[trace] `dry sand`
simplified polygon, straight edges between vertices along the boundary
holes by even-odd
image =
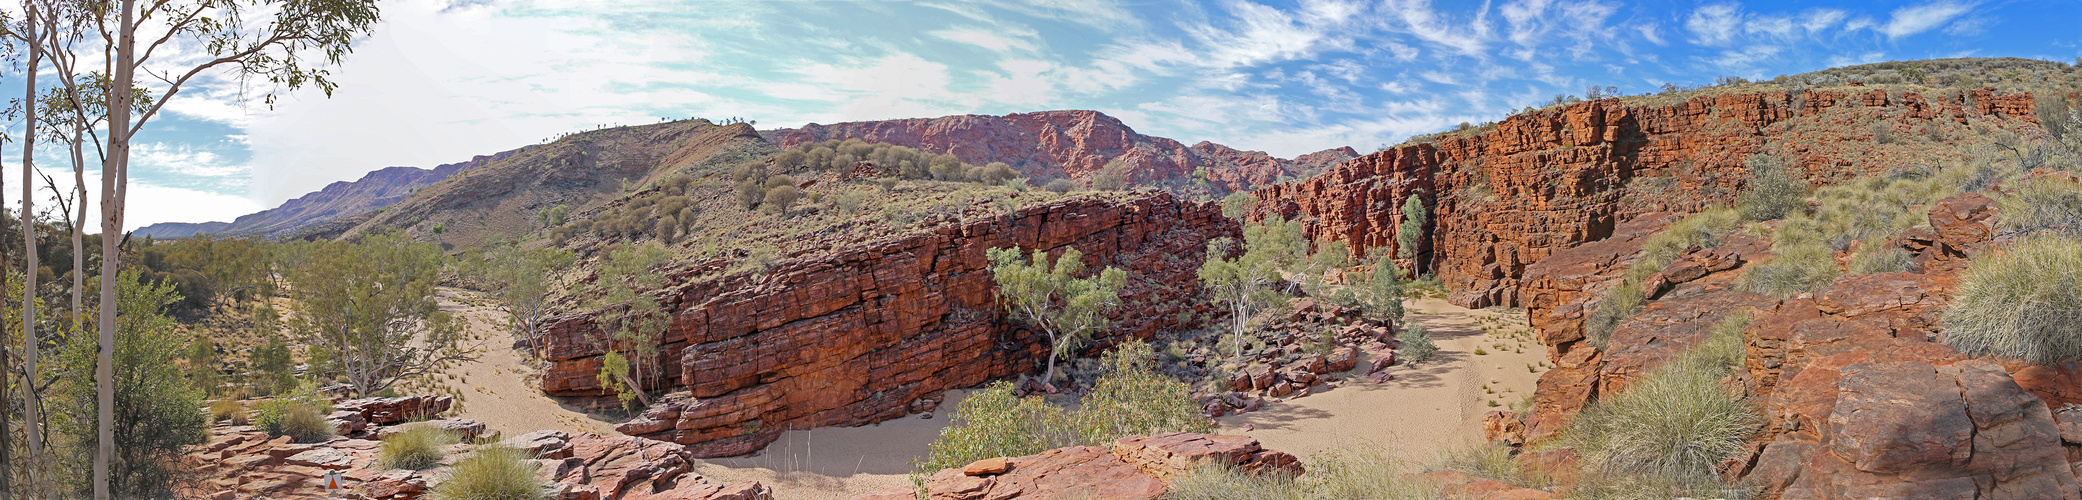
[[[1383,384],[1369,383],[1357,371],[1338,387],[1316,386],[1311,396],[1267,404],[1259,411],[1217,419],[1223,434],[1247,434],[1260,440],[1265,447],[1295,454],[1305,459],[1319,452],[1357,447],[1365,451],[1385,451],[1392,459],[1420,463],[1433,459],[1441,449],[1480,442],[1483,416],[1490,411],[1504,409],[1532,394],[1538,375],[1527,368],[1543,372],[1544,348],[1534,341],[1520,311],[1468,310],[1437,299],[1406,300],[1409,321],[1425,326],[1441,350],[1429,361],[1416,364],[1401,363],[1386,370],[1396,378]],[[1487,354],[1473,354],[1478,347]]]
[[[1407,300],[1411,320],[1428,328],[1441,350],[1427,363],[1390,367],[1396,379],[1383,384],[1368,383],[1356,372],[1338,387],[1318,385],[1309,397],[1270,403],[1257,412],[1217,419],[1223,434],[1249,434],[1270,447],[1306,458],[1319,452],[1351,446],[1387,451],[1394,458],[1421,462],[1432,458],[1441,447],[1479,441],[1482,416],[1531,395],[1537,375],[1526,368],[1545,359],[1540,345],[1534,342],[1520,312],[1467,310],[1436,299]],[[911,461],[924,455],[965,392],[949,391],[938,415],[928,420],[915,415],[871,425],[786,432],[776,443],[754,456],[700,461],[694,471],[721,483],[756,480],[773,487],[779,500],[841,499],[891,487],[908,487]],[[512,349],[501,315],[467,292],[447,291],[442,307],[469,320],[470,328],[482,328],[491,340],[481,358],[450,371],[461,376],[451,384],[466,396],[461,417],[479,420],[509,436],[539,429],[614,433],[608,417],[575,410],[541,394],[531,384],[523,354]],[[1473,354],[1478,346],[1488,354]]]

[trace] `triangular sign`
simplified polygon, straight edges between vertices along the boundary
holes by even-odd
[[[332,471],[328,471],[324,477],[323,484],[328,493],[335,492],[345,489],[341,479],[340,473],[336,470]]]

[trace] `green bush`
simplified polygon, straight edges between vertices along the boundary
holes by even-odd
[[[255,422],[261,429],[275,436],[292,436],[296,442],[316,442],[332,437],[337,433],[337,428],[326,421],[326,416],[331,412],[330,403],[318,397],[313,387],[306,383],[289,395],[259,402],[254,405],[257,415]]]
[[[2000,253],[1976,259],[1962,276],[1953,303],[1944,315],[1946,343],[1964,354],[1977,356],[1989,355],[2018,359],[2037,364],[2053,364],[2082,358],[2082,292],[2082,241],[2071,237],[2044,235],[2029,238]]]
[[[1675,489],[1661,491],[1660,495],[1695,496],[1701,493],[1716,494],[1726,487],[1717,480],[1717,466],[1723,460],[1737,455],[1763,420],[1762,416],[1736,392],[1720,381],[1741,366],[1744,348],[1742,333],[1751,320],[1746,314],[1734,314],[1722,320],[1699,343],[1622,390],[1589,406],[1574,420],[1563,438],[1565,443],[1576,447],[1590,475],[1585,481],[1592,489],[1647,484]]]
[[[1397,338],[1400,345],[1400,351],[1408,363],[1419,363],[1429,360],[1439,349],[1422,325],[1409,324]]]
[[[1584,322],[1585,335],[1590,344],[1601,349],[1608,345],[1610,337],[1620,322],[1638,312],[1644,305],[1646,301],[1644,290],[1638,281],[1629,280],[1609,291],[1600,302],[1598,307]]]
[[[1076,183],[1067,179],[1054,179],[1044,184],[1043,189],[1057,193],[1067,193],[1075,190],[1079,187]]]
[[[377,456],[377,466],[388,469],[409,469],[418,470],[434,467],[444,455],[441,447],[459,442],[457,436],[448,431],[428,425],[415,425],[400,432],[384,436]]]
[[[540,484],[536,476],[537,465],[524,451],[502,446],[488,446],[479,449],[453,467],[448,478],[433,488],[431,498],[435,500],[535,500],[547,498],[546,485]]]
[[[1737,195],[1736,209],[1746,221],[1767,221],[1781,218],[1798,210],[1804,209],[1808,186],[1805,181],[1797,178],[1776,158],[1760,154],[1749,157],[1745,163],[1748,174],[1748,189]]]
[[[1066,411],[1039,397],[1014,397],[1011,383],[997,382],[963,398],[948,426],[929,446],[927,456],[914,462],[913,480],[918,481],[941,469],[960,467],[984,458],[1021,456],[1066,446],[1104,444],[1129,435],[1150,435],[1171,432],[1210,432],[1213,426],[1200,416],[1187,385],[1153,371],[1154,350],[1146,343],[1130,342],[1121,345],[1101,360],[1106,370],[1075,412]]]

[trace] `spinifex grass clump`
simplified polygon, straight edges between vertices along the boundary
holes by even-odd
[[[504,446],[490,446],[479,449],[453,467],[448,478],[433,489],[431,497],[435,500],[536,500],[546,498],[544,486],[537,481],[536,473],[537,465],[526,452]]]
[[[1763,420],[1753,407],[1720,381],[1740,366],[1744,353],[1742,333],[1749,323],[1747,315],[1738,314],[1724,319],[1694,347],[1621,391],[1588,407],[1573,423],[1563,439],[1577,448],[1589,473],[1579,489],[1598,492],[1609,488],[1613,496],[1645,485],[1658,494],[1682,496],[1720,495],[1727,487],[1718,480],[1715,467],[1723,460],[1740,452],[1744,443]]]
[[[1945,315],[1945,343],[1968,355],[1995,355],[2044,365],[2082,358],[2082,292],[2082,240],[2064,236],[2041,235],[2028,239],[2001,252],[1975,260],[1960,280],[1956,297]]]
[[[377,463],[379,467],[391,469],[409,469],[418,470],[434,467],[445,456],[441,447],[458,442],[457,436],[450,432],[436,427],[425,425],[415,425],[403,431],[383,437],[379,451]]]
[[[288,395],[260,402],[254,405],[257,413],[257,424],[269,434],[277,436],[292,436],[296,442],[317,442],[337,434],[337,428],[325,419],[331,410],[330,403],[317,396],[314,388],[307,384]]]
[[[1411,477],[1398,465],[1376,450],[1360,451],[1333,450],[1318,454],[1307,463],[1307,473],[1295,479],[1275,474],[1255,474],[1228,467],[1203,467],[1175,477],[1169,485],[1170,492],[1167,498],[1178,500],[1284,499],[1429,499],[1437,497],[1437,488]]]

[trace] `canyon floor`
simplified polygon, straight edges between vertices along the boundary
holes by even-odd
[[[1249,434],[1271,448],[1309,457],[1321,452],[1358,446],[1360,451],[1380,451],[1406,463],[1424,463],[1448,447],[1479,443],[1483,413],[1511,406],[1532,393],[1543,356],[1518,310],[1467,310],[1434,298],[1408,300],[1409,320],[1428,329],[1441,350],[1429,361],[1415,364],[1403,363],[1387,369],[1396,379],[1380,384],[1368,383],[1357,370],[1336,385],[1318,384],[1310,396],[1269,403],[1257,411],[1218,419],[1222,434]],[[754,480],[773,487],[778,500],[844,499],[860,493],[908,485],[912,459],[922,457],[965,391],[949,391],[939,413],[929,420],[915,415],[866,426],[793,431],[754,456],[699,461],[694,472],[721,483]],[[578,411],[534,390],[524,354],[512,348],[500,313],[469,293],[450,290],[441,304],[488,338],[482,357],[448,371],[441,381],[462,396],[461,418],[475,419],[508,436],[543,429],[613,434],[613,424],[606,415]]]

